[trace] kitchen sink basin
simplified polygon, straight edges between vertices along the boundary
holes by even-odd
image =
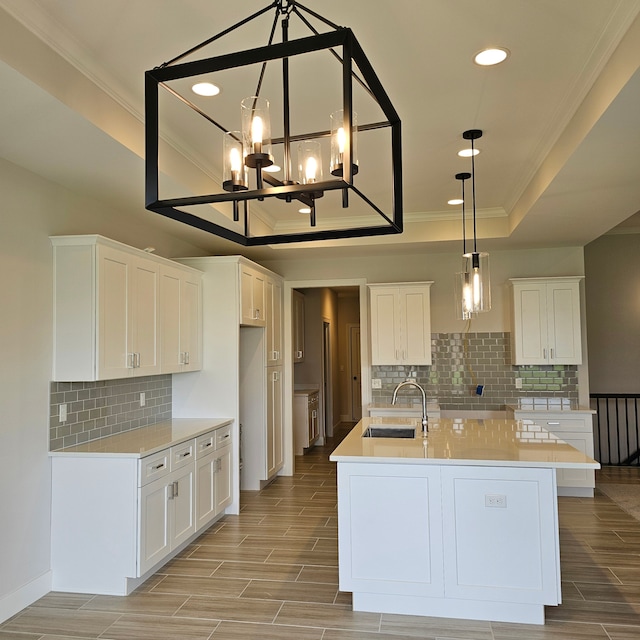
[[[415,428],[411,427],[401,428],[403,427],[397,427],[371,426],[363,433],[363,437],[382,438],[415,438]]]

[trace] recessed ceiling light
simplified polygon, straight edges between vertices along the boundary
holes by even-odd
[[[280,166],[276,164],[273,164],[268,167],[265,167],[261,170],[263,171],[271,173],[275,173],[281,170]]]
[[[504,61],[509,56],[509,51],[504,48],[488,48],[477,53],[474,57],[474,62],[481,66],[490,66],[498,64]]]
[[[214,96],[219,94],[221,90],[218,86],[209,82],[203,82],[192,85],[193,92],[199,95],[209,97]]]
[[[458,152],[458,156],[467,158],[469,157],[478,155],[481,151],[477,148],[472,149],[470,148],[466,148],[468,149],[463,149]]]
[[[448,204],[451,205],[461,205],[463,202],[463,200],[459,198],[454,199],[448,200]]]
[[[306,207],[298,209],[300,210],[297,211],[302,214],[310,214],[311,212],[311,208]]]

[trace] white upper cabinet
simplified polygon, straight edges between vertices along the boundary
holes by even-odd
[[[255,269],[248,265],[241,263],[240,267],[241,311],[241,325],[266,327],[265,288],[265,282],[266,278],[265,274]]]
[[[567,277],[563,278],[519,278],[510,280],[513,293],[512,320],[512,363],[516,365],[574,365],[582,363],[582,350],[579,284],[581,277]]]
[[[376,284],[369,285],[370,298],[372,365],[428,365],[432,364],[430,309],[430,287],[432,282]]]
[[[161,348],[161,361],[162,373],[171,373],[200,370],[202,366],[202,322],[201,277],[199,273],[191,269],[162,265],[160,270]]]
[[[180,282],[180,295],[185,307],[190,305],[190,315],[182,312],[181,302],[173,310],[161,306],[161,269],[172,262],[96,235],[86,236],[64,236],[51,238],[54,258],[54,346],[53,381],[88,381],[152,375],[162,373],[161,323],[166,320],[169,330],[183,331],[189,338],[189,350],[197,367],[201,361],[199,272],[185,267],[181,270],[191,273]],[[176,304],[171,300],[166,303],[172,307]]]

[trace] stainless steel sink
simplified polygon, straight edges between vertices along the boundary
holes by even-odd
[[[409,427],[399,427],[391,426],[387,427],[383,426],[371,426],[364,432],[362,437],[381,438],[415,438],[415,428]]]

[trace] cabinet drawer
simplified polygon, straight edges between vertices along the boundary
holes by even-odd
[[[215,451],[216,445],[216,437],[215,432],[210,432],[200,436],[196,440],[196,459],[200,459],[205,456]]]
[[[147,457],[141,458],[139,462],[139,471],[138,486],[144,486],[157,479],[169,474],[170,470],[170,460],[169,451],[166,450]]]
[[[216,443],[216,449],[219,449],[231,443],[231,425],[226,426],[215,431]]]
[[[191,440],[171,448],[171,469],[172,471],[183,467],[191,462],[195,459],[195,440]]]
[[[569,430],[570,431],[592,431],[592,418],[590,414],[580,414],[567,417],[567,414],[541,412],[521,411],[516,411],[514,415],[515,419],[520,419],[527,420],[539,425],[552,432]]]

